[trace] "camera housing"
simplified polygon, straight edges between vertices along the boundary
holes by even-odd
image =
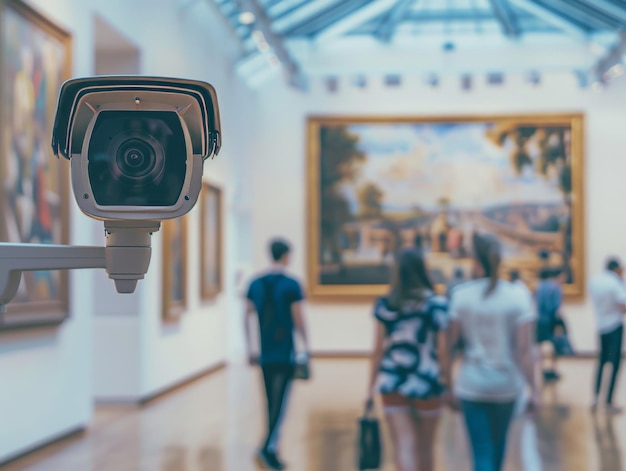
[[[106,241],[104,255],[106,272],[115,282],[118,293],[131,293],[147,271],[151,256],[151,234],[159,230],[161,220],[183,216],[193,208],[201,191],[204,160],[219,153],[221,145],[221,130],[216,92],[209,83],[184,79],[137,76],[100,76],[73,79],[64,83],[60,90],[52,137],[53,152],[70,160],[72,185],[75,198],[81,210],[90,217],[104,221]]]
[[[198,81],[170,78],[135,76],[103,76],[73,79],[64,83],[60,91],[52,138],[53,152],[70,160],[73,192],[80,209],[91,217],[102,220],[161,220],[183,216],[195,205],[202,186],[203,161],[219,153],[221,145],[221,131],[216,92],[210,84]]]

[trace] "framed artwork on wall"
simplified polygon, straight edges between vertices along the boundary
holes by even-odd
[[[223,245],[222,232],[223,228],[222,219],[222,189],[204,181],[202,192],[200,196],[201,200],[200,204],[201,216],[201,261],[200,268],[201,272],[200,276],[201,284],[201,299],[206,301],[215,298],[222,290],[222,261]]]
[[[373,118],[355,117],[311,117],[308,121],[308,289],[312,299],[370,299],[388,291],[395,253],[403,246],[420,246],[426,254],[432,280],[441,292],[455,278],[471,278],[471,235],[474,231],[495,234],[503,245],[503,277],[516,270],[526,283],[533,287],[542,268],[560,268],[565,281],[564,293],[571,298],[582,298],[584,291],[583,115],[579,114],[549,115]]]
[[[72,46],[71,35],[21,1],[7,0],[0,3],[0,183],[0,242],[23,243],[68,244],[69,216],[69,167],[66,161],[53,158],[50,143],[58,93],[61,84],[71,76]],[[68,285],[67,272],[61,271],[23,272],[19,291],[5,314],[0,314],[0,329],[6,329],[58,324],[68,316]]]
[[[179,218],[166,220],[162,222],[163,240],[162,311],[162,318],[164,322],[177,322],[186,309],[187,305],[187,282],[188,254],[187,247],[188,227],[188,215]]]

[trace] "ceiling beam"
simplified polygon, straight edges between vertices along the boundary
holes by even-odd
[[[332,5],[315,15],[306,19],[305,21],[283,32],[283,35],[291,37],[300,36],[306,36],[311,38],[331,25],[364,6],[363,0],[342,0]]]
[[[600,10],[616,19],[617,20],[623,23],[626,23],[626,10],[622,7],[617,6],[607,0],[594,0],[590,6],[594,7],[595,9]]]
[[[490,0],[493,11],[501,26],[505,36],[512,38],[516,38],[520,36],[521,32],[518,23],[510,6],[505,0]]]
[[[284,0],[269,0],[265,5],[265,9],[268,11],[283,1]]]
[[[607,29],[612,30],[619,26],[619,22],[614,18],[595,8],[589,3],[585,1],[573,0],[551,0],[549,5],[564,16],[584,25],[594,29]]]
[[[518,8],[527,12],[549,24],[577,38],[586,42],[589,38],[587,31],[570,21],[539,4],[538,4],[531,0],[508,0],[510,4],[514,5]]]
[[[466,21],[470,22],[491,20],[495,19],[493,12],[490,10],[464,10],[445,12],[408,12],[404,18],[406,22],[422,23],[431,22],[440,22],[447,23],[459,21],[460,22]]]
[[[347,15],[325,28],[314,37],[314,42],[320,44],[341,36],[364,23],[373,19],[381,15],[395,4],[397,0],[370,0],[359,8],[357,8],[351,13]]]
[[[265,5],[265,9],[269,17],[275,19],[292,11],[303,5],[301,4],[307,3],[306,0],[275,0]]]
[[[255,16],[254,28],[262,33],[268,46],[272,49],[285,71],[289,85],[302,91],[307,90],[307,81],[299,65],[293,58],[283,42],[282,38],[272,31],[271,22],[264,10],[257,0],[234,0],[241,11],[250,11]]]
[[[376,37],[383,42],[388,43],[391,39],[395,30],[398,25],[407,14],[411,7],[415,2],[415,0],[397,0],[395,5],[386,17],[382,21],[375,34]]]
[[[273,30],[280,34],[284,33],[288,30],[293,30],[298,26],[309,21],[324,11],[340,2],[342,0],[316,0],[312,1],[308,1],[285,14],[281,15],[274,19],[272,24]]]
[[[617,42],[609,49],[605,55],[598,59],[592,71],[595,80],[602,83],[606,83],[611,80],[610,73],[611,69],[616,66],[622,67],[622,74],[623,72],[623,59],[626,54],[626,31],[622,31],[619,35]]]

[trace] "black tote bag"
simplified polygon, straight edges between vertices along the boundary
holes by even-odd
[[[380,426],[379,421],[373,414],[373,404],[367,404],[365,413],[358,421],[359,434],[357,446],[358,453],[357,462],[359,470],[372,470],[379,469],[382,459],[382,447]]]

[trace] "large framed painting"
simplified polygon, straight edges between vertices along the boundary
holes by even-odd
[[[17,243],[68,244],[68,209],[69,168],[66,161],[53,158],[50,144],[57,97],[60,86],[71,75],[71,35],[19,0],[0,1],[0,183],[0,242]],[[55,324],[61,322],[68,314],[68,285],[66,272],[58,271],[24,272],[18,293],[5,314],[0,314],[0,329]]]
[[[188,259],[187,244],[188,232],[187,223],[188,215],[178,218],[165,220],[162,224],[163,237],[162,312],[162,318],[164,322],[177,322],[186,309],[187,305],[187,277]]]
[[[571,298],[582,297],[584,284],[583,195],[583,116],[579,114],[557,115],[487,116],[480,117],[392,118],[313,117],[308,120],[308,283],[311,298],[370,298],[388,291],[395,254],[400,247],[418,245],[425,252],[433,281],[442,292],[450,282],[472,277],[471,236],[474,231],[496,235],[503,245],[503,277],[515,271],[532,287],[543,268],[559,269],[564,276],[566,294]]]
[[[201,262],[200,267],[201,295],[201,299],[205,301],[215,298],[222,290],[222,192],[221,188],[206,182],[204,182],[202,191],[200,196],[201,200],[200,206],[201,214],[201,229],[200,233],[201,239]]]

